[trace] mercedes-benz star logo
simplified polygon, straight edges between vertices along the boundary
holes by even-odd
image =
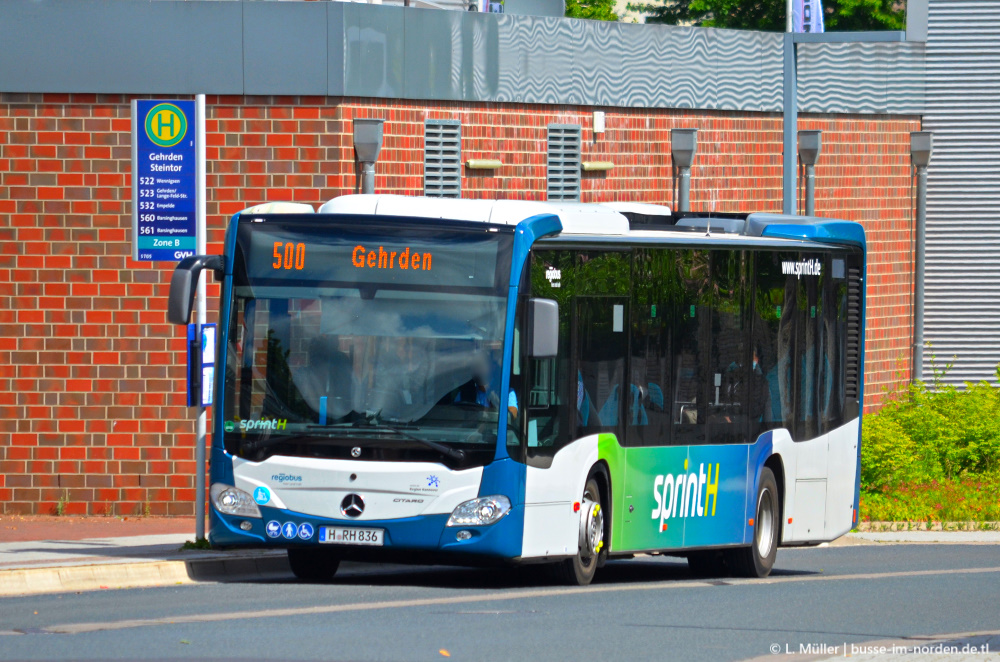
[[[351,493],[344,497],[341,503],[341,510],[344,515],[354,518],[358,517],[363,513],[365,506],[364,502],[361,496],[357,494]]]
[[[363,450],[359,447],[353,447],[351,451],[351,456],[355,458],[361,457],[360,456]]]

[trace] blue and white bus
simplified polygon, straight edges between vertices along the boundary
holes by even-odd
[[[214,545],[284,547],[297,577],[330,579],[343,559],[465,564],[547,562],[562,581],[586,585],[607,559],[655,552],[686,557],[693,573],[763,577],[771,571],[778,546],[813,545],[845,535],[857,520],[863,367],[865,235],[853,222],[769,214],[676,214],[657,206],[454,200],[382,195],[336,197],[315,212],[307,205],[270,203],[238,213],[229,224],[223,256],[196,256],[179,263],[172,282],[169,318],[187,324],[199,271],[213,269],[222,284],[212,443],[209,539]]]

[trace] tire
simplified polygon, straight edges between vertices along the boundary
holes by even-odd
[[[289,564],[294,575],[300,580],[316,582],[326,582],[332,580],[338,569],[340,560],[330,550],[310,548],[289,548],[287,551]]]
[[[694,577],[705,578],[719,577],[727,575],[728,571],[722,551],[718,550],[707,550],[689,553],[687,556],[689,571]]]
[[[753,534],[753,545],[732,550],[728,554],[727,560],[734,574],[742,577],[761,578],[769,575],[774,565],[779,539],[780,498],[773,472],[765,466],[761,471],[758,484]]]
[[[602,508],[601,494],[596,478],[592,475],[586,483],[581,502],[580,542],[577,554],[573,557],[554,564],[551,568],[554,579],[559,583],[572,585],[585,586],[590,584],[602,559],[606,554],[604,514]]]

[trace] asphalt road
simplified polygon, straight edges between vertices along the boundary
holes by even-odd
[[[0,659],[244,659],[401,660],[740,660],[769,655],[772,647],[797,652],[801,643],[830,646],[935,634],[1000,630],[1000,545],[877,545],[779,551],[775,572],[767,580],[692,580],[684,560],[656,556],[610,563],[590,588],[555,586],[536,570],[353,566],[330,584],[301,584],[292,579],[251,583],[207,584],[0,599]]]

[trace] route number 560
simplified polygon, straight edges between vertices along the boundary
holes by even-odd
[[[274,269],[282,269],[289,270],[293,269],[300,270],[304,269],[305,253],[305,246],[303,243],[281,242],[274,242],[274,246],[273,255],[274,261],[272,265]]]

